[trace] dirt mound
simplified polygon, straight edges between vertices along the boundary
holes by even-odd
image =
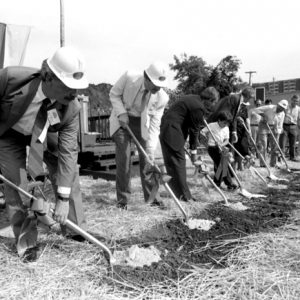
[[[266,199],[252,199],[243,203],[250,208],[245,211],[236,211],[217,203],[211,205],[200,215],[194,218],[207,219],[215,222],[215,224],[209,231],[200,231],[196,229],[190,229],[180,220],[172,220],[165,224],[163,228],[157,228],[150,232],[146,233],[140,238],[133,238],[129,241],[120,241],[119,244],[126,248],[133,244],[139,244],[145,247],[153,245],[161,251],[161,261],[141,268],[136,268],[115,266],[113,277],[119,281],[129,282],[133,285],[143,287],[170,279],[177,280],[187,275],[194,266],[205,268],[217,267],[220,268],[226,267],[226,262],[229,252],[240,242],[240,238],[244,237],[250,234],[262,231],[269,231],[286,223],[290,215],[291,210],[295,208],[295,203],[298,199],[297,194],[292,190],[298,191],[300,187],[295,181],[295,184],[291,184],[288,191],[271,191]]]

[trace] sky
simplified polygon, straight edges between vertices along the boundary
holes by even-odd
[[[242,63],[238,75],[245,81],[249,81],[248,71],[257,71],[251,76],[254,83],[300,78],[300,0],[147,0],[63,0],[65,21],[65,44],[79,49],[85,57],[87,75],[91,83],[113,83],[128,69],[143,70],[154,61],[162,61],[167,64],[174,63],[174,55],[179,56],[184,53],[201,57],[207,64],[215,66],[223,58],[228,55],[235,55]],[[40,68],[41,61],[50,56],[60,45],[60,0],[0,0],[0,22],[8,24],[25,25],[31,27],[24,65]],[[169,88],[175,88],[177,84],[173,79],[175,73],[169,72]]]

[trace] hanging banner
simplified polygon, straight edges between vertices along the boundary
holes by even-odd
[[[27,45],[29,38],[31,28],[28,26],[9,24],[0,23],[0,69],[7,66],[11,66],[22,65],[24,61],[26,50]]]

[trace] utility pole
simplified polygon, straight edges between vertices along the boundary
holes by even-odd
[[[256,71],[248,71],[244,73],[249,74],[249,85],[252,86],[252,74],[256,73]]]
[[[64,0],[60,0],[60,45],[61,47],[65,46],[65,26],[64,9]]]

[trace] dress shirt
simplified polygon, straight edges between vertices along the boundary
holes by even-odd
[[[300,108],[297,104],[293,109],[290,105],[288,108],[285,113],[284,124],[290,124],[295,125],[299,124],[300,116]]]
[[[132,106],[128,111],[128,114],[131,116],[137,117],[141,117],[142,110],[144,109],[144,105],[142,105],[143,96],[145,91],[145,87],[143,83],[138,93],[137,94]],[[147,102],[147,98],[148,98],[150,93],[149,92],[146,96],[145,102],[146,100]]]
[[[273,127],[273,129],[275,133],[279,134],[282,132],[283,128],[283,122],[285,114],[284,111],[283,111],[279,113],[276,112],[277,108],[277,105],[266,105],[258,107],[253,109],[254,112],[259,114],[265,117],[267,121],[268,125],[274,126]],[[260,133],[268,133],[269,131],[266,125],[261,121],[259,125],[259,129]]]
[[[250,124],[253,125],[258,125],[261,119],[261,115],[260,115],[252,110],[250,112]]]
[[[24,135],[31,135],[33,130],[34,123],[37,116],[39,110],[42,104],[42,101],[47,97],[43,94],[41,83],[34,98],[32,102],[27,109],[24,114],[20,119],[12,128],[17,131],[23,134]],[[70,194],[72,188],[68,187],[58,186],[58,188],[57,192],[61,194],[68,195]],[[49,126],[49,122],[47,121],[45,126],[45,130],[47,131],[47,130]],[[50,99],[52,105],[55,101],[55,99]],[[47,133],[44,130],[43,129],[43,135]]]

